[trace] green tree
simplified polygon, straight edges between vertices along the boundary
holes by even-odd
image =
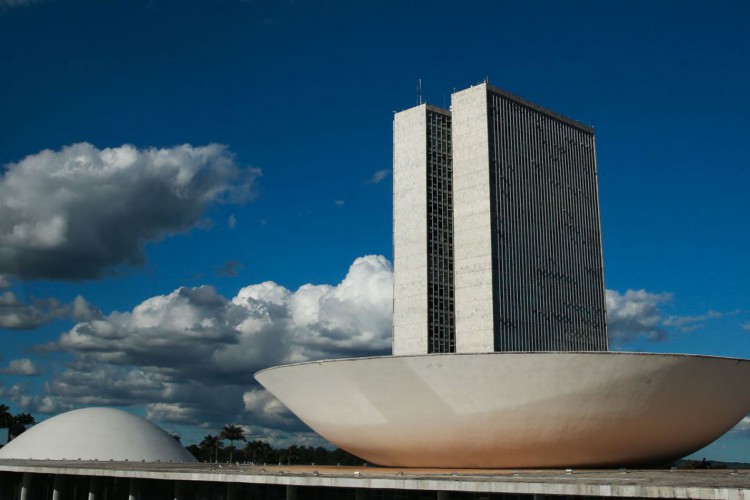
[[[229,424],[225,425],[220,434],[221,439],[230,441],[230,453],[229,462],[232,462],[234,447],[234,441],[245,441],[244,431],[241,427],[236,425]]]
[[[220,437],[209,434],[204,437],[199,446],[203,450],[207,453],[209,463],[213,458],[215,462],[218,462],[218,455],[219,449],[223,449],[224,445]]]
[[[330,460],[329,458],[330,452],[322,447],[317,447],[313,450],[312,457],[312,462],[319,465],[328,464]]]
[[[9,410],[10,410],[8,406],[4,404],[0,404],[0,429],[7,429],[9,430],[12,424],[13,417]]]
[[[261,464],[274,463],[278,461],[278,453],[266,442],[258,440],[254,440],[252,441],[248,441],[244,449],[245,454],[247,459],[251,460],[255,464]]]
[[[295,445],[291,445],[285,450],[283,450],[283,454],[280,458],[281,460],[286,459],[287,465],[297,464],[301,454],[300,455],[301,448]]]
[[[185,447],[188,452],[199,461],[204,462],[202,461],[207,461],[206,453],[203,452],[205,451],[196,444],[192,444]]]
[[[31,414],[25,413],[21,413],[13,416],[9,429],[8,434],[8,441],[9,441],[17,437],[22,433],[26,431],[28,427],[36,424],[36,420]]]

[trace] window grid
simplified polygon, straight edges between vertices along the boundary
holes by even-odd
[[[593,135],[499,94],[488,92],[488,114],[490,138],[490,192],[494,233],[493,256],[493,294],[495,351],[607,350],[607,342],[597,185]]]
[[[427,243],[428,267],[427,271],[428,299],[428,353],[448,353],[455,352],[455,335],[453,242],[452,155],[451,120],[449,115],[427,109]]]

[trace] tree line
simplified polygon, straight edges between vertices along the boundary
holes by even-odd
[[[259,440],[247,440],[243,429],[239,426],[230,424],[223,427],[222,431],[217,435],[207,434],[200,443],[185,447],[196,459],[202,462],[235,462],[274,465],[362,465],[363,460],[341,449],[329,450],[323,447],[299,446],[293,445],[286,448],[273,448],[269,443]],[[245,442],[244,446],[240,448],[235,448],[235,442]],[[229,447],[225,445],[225,441],[230,441]]]

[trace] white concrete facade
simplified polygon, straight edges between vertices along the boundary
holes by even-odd
[[[393,348],[393,355],[427,353],[428,329],[427,266],[427,188],[426,184],[427,170],[427,105],[421,105],[398,113],[394,116],[393,127],[394,146],[393,155],[393,212],[394,284]]]
[[[487,109],[487,90],[484,84],[452,94],[454,221],[456,348],[457,353],[494,352],[492,231],[490,189],[489,138]]]

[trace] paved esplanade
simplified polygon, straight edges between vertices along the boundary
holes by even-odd
[[[532,498],[550,495],[585,496],[590,497],[739,499],[750,498],[750,470],[574,470],[466,470],[315,466],[261,466],[229,464],[42,461],[0,460],[0,473],[5,478],[3,488],[7,492],[8,479],[14,476],[19,485],[19,498],[38,498],[45,479],[51,485],[55,476],[75,477],[96,482],[103,478],[118,478],[138,484],[144,489],[153,488],[154,483],[175,493],[170,498],[181,499],[180,492],[189,491],[196,482],[213,483],[214,492],[217,485],[226,485],[226,498],[242,498],[237,493],[243,485],[268,485],[283,489],[286,499],[304,499],[306,487],[343,488],[356,491],[353,498],[366,499],[377,491],[390,490],[432,492],[439,500],[450,499],[451,492],[502,495],[509,494]],[[88,499],[105,498],[94,490]],[[137,488],[133,488],[131,498],[137,498]]]

